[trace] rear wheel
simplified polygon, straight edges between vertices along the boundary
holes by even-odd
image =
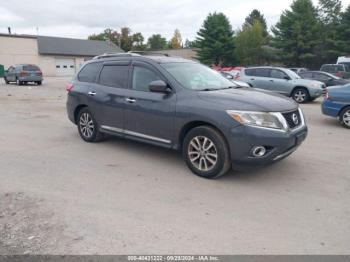
[[[38,85],[42,85],[42,81],[37,81],[36,84]]]
[[[304,103],[309,101],[310,100],[310,96],[308,90],[304,88],[297,88],[293,91],[292,96],[292,97],[296,102],[300,103]]]
[[[207,126],[200,126],[189,131],[184,140],[183,147],[183,155],[190,170],[197,175],[206,178],[210,178],[210,179],[219,177],[227,173],[231,166],[229,150],[226,142],[222,135],[218,131],[211,127]]]
[[[78,115],[77,124],[79,133],[82,139],[87,142],[98,142],[102,140],[103,136],[103,134],[99,131],[99,127],[96,121],[91,113],[87,107],[81,109]]]
[[[350,107],[347,107],[343,109],[340,114],[339,117],[340,122],[344,127],[349,128],[350,128]]]

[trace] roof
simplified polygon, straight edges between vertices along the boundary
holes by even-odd
[[[20,34],[10,34],[0,33],[0,37],[6,37],[21,38],[28,38],[35,39],[38,37],[34,35]]]
[[[109,52],[113,52],[117,53],[124,52],[123,50],[111,42],[109,41],[88,40],[67,38],[55,37],[42,36],[38,36],[38,48],[39,54],[52,55],[63,55],[86,56],[94,56]]]

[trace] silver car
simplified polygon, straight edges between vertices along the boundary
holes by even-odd
[[[242,69],[240,76],[240,80],[248,83],[251,87],[262,89],[279,93],[293,98],[296,102],[301,103],[312,101],[321,96],[324,88],[325,88],[325,84],[321,82],[312,80],[303,79],[298,75],[290,69],[275,67],[253,67],[251,68],[246,68]]]

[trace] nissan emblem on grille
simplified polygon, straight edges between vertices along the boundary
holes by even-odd
[[[293,123],[296,125],[298,125],[299,121],[298,116],[294,113],[292,116]]]

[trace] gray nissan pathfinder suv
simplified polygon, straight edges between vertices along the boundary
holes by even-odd
[[[107,134],[135,140],[181,151],[188,166],[194,174],[207,178],[214,178],[223,175],[233,166],[252,166],[263,165],[281,160],[294,152],[307,136],[307,128],[303,114],[297,103],[290,99],[277,94],[260,92],[251,88],[237,86],[218,73],[199,63],[185,59],[157,56],[144,56],[128,53],[119,55],[103,55],[95,58],[84,65],[75,78],[67,87],[68,94],[67,109],[69,119],[78,126],[80,137],[87,142],[95,142],[100,140]]]

